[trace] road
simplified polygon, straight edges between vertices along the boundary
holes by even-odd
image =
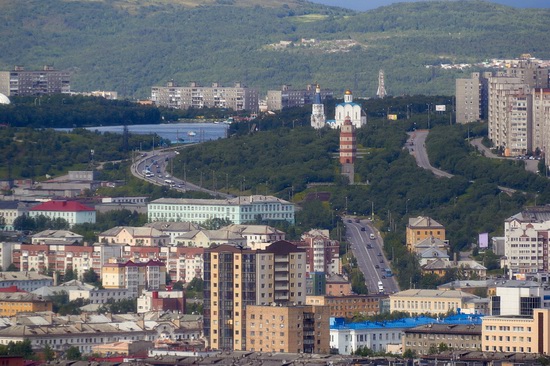
[[[138,157],[131,167],[131,173],[136,177],[156,185],[166,186],[165,180],[170,179],[173,183],[171,188],[183,192],[190,191],[198,191],[207,193],[216,196],[224,198],[230,198],[234,196],[222,192],[210,190],[196,185],[173,176],[170,172],[169,165],[171,160],[175,158],[181,151],[173,148],[169,148],[150,152],[146,152]],[[143,173],[147,166],[149,166],[151,171],[154,175],[154,177],[146,177]]]
[[[384,256],[383,247],[383,242],[377,231],[373,226],[370,220],[366,219],[359,219],[352,217],[345,217],[343,218],[346,229],[347,240],[350,244],[352,252],[357,260],[358,267],[364,275],[367,287],[370,293],[378,293],[378,281],[382,282],[384,287],[385,293],[392,293],[400,291],[395,276],[385,276],[383,270],[390,267],[389,262]],[[371,233],[376,237],[373,241],[369,238]]]
[[[489,148],[482,144],[482,138],[476,138],[470,140],[470,144],[475,147],[476,147],[478,151],[482,152],[485,157],[496,159],[509,159],[514,160],[514,158],[508,158],[499,156],[493,153]],[[526,159],[524,160],[525,169],[530,172],[539,173],[538,166],[539,160],[532,160]]]
[[[431,166],[425,146],[425,141],[430,130],[416,130],[416,131],[408,133],[409,137],[406,144],[406,147],[409,151],[415,158],[418,166],[424,169],[432,171],[435,176],[440,177],[450,178],[454,176],[451,174]]]

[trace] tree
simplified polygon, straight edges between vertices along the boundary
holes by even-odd
[[[30,217],[26,215],[22,215],[15,218],[13,225],[15,230],[22,231],[31,231],[35,229],[35,224],[34,220]]]
[[[417,357],[416,351],[415,351],[411,349],[406,349],[403,353],[403,358],[408,359],[413,359]]]
[[[53,361],[55,358],[55,353],[51,347],[50,347],[47,343],[43,350],[43,356],[45,361]]]
[[[78,347],[74,346],[72,346],[66,350],[66,358],[69,360],[80,360],[82,356],[82,355]]]
[[[210,230],[217,230],[221,228],[222,227],[227,226],[232,224],[232,221],[226,218],[214,218],[210,219],[207,219],[202,225],[205,229]]]
[[[11,263],[6,270],[8,272],[18,272],[19,270],[18,266],[17,268],[14,263]]]
[[[75,273],[72,268],[67,268],[65,272],[64,279],[63,283],[64,282],[68,282],[73,280],[76,279]]]
[[[83,281],[83,282],[95,285],[97,286],[99,283],[99,275],[95,272],[93,268],[91,268],[85,272],[84,273],[82,277]]]

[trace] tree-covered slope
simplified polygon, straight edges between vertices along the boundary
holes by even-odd
[[[425,68],[426,63],[482,61],[492,57],[516,57],[523,53],[531,53],[538,57],[550,57],[545,41],[550,10],[515,9],[483,2],[425,2],[394,5],[360,13],[297,1],[287,4],[258,0],[217,0],[198,6],[196,1],[138,1],[134,2],[7,0],[0,2],[0,36],[3,41],[3,51],[0,55],[0,68],[7,70],[18,64],[30,69],[46,64],[74,71],[72,86],[76,91],[102,89],[117,90],[121,95],[147,97],[151,86],[162,84],[171,79],[183,84],[193,81],[206,85],[213,82],[228,84],[238,81],[264,90],[278,88],[283,84],[301,86],[315,81],[338,92],[351,87],[357,95],[372,96],[376,91],[378,69],[385,68],[388,91],[394,95],[419,93],[430,94],[452,93],[454,89],[453,79],[461,73]],[[272,47],[283,40],[296,42],[289,47]],[[313,38],[317,41],[313,44],[300,41]]]

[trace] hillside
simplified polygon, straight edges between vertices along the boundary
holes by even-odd
[[[299,0],[291,2],[256,0],[198,0],[78,1],[5,0],[0,3],[0,19],[4,25],[0,30],[3,48],[0,58],[0,69],[7,70],[18,64],[30,69],[52,64],[59,69],[69,69],[74,72],[73,91],[102,89],[117,90],[122,96],[149,97],[151,86],[162,84],[171,79],[183,84],[193,81],[206,85],[212,82],[231,84],[236,81],[265,90],[279,87],[283,84],[303,85],[315,82],[339,92],[351,87],[356,95],[373,96],[376,91],[378,70],[383,67],[386,72],[387,89],[393,94],[452,94],[454,87],[453,79],[462,73],[424,67],[443,62],[473,62],[495,57],[514,57],[527,52],[539,57],[550,57],[550,51],[546,46],[547,24],[550,10],[516,9],[483,2],[425,2],[394,5],[360,13],[314,4]],[[291,46],[280,47],[280,41],[295,41]]]

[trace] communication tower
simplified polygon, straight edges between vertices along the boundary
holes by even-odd
[[[384,72],[381,68],[379,71],[378,84],[378,89],[376,94],[378,98],[384,98],[386,95],[386,91],[384,83]]]

